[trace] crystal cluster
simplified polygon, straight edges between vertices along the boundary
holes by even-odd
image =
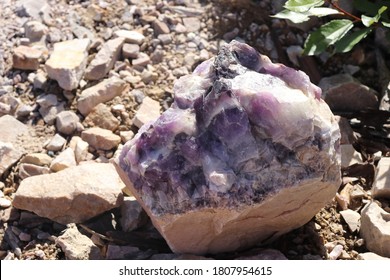
[[[329,108],[321,98],[321,90],[310,82],[306,74],[280,64],[275,64],[248,45],[235,41],[221,48],[217,56],[200,64],[193,73],[180,78],[174,85],[174,104],[154,122],[143,126],[132,140],[126,143],[116,163],[122,178],[143,206],[174,251],[199,254],[233,250],[244,247],[282,233],[297,227],[308,221],[335,193],[340,182],[339,129]],[[278,205],[280,213],[284,215],[284,211],[304,211],[296,221],[274,226],[264,234],[264,226],[268,225],[259,209],[269,204],[268,210]],[[252,219],[251,228],[255,233],[245,237],[244,241],[235,241],[246,228],[239,229],[238,223],[233,229],[225,226],[245,218],[244,212]],[[186,217],[191,219],[194,233],[190,233],[180,241],[170,240],[173,235],[178,239],[180,229],[192,224],[185,222]],[[196,223],[210,223],[207,229],[196,229],[203,227]],[[232,219],[218,218],[222,212]],[[291,192],[299,194],[294,201],[294,195],[285,195]],[[292,203],[296,203],[295,210],[290,210]],[[223,245],[228,239],[231,244]],[[300,187],[307,192],[298,191]],[[279,193],[282,200],[277,201]]]

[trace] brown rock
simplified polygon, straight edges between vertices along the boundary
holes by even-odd
[[[140,49],[139,45],[135,44],[124,44],[122,49],[123,57],[127,58],[131,58],[133,59],[138,57],[140,50]]]
[[[50,169],[48,167],[44,166],[40,166],[33,164],[26,163],[22,163],[19,167],[19,177],[22,179],[24,179],[28,177],[40,175],[44,174],[48,174],[50,173]]]
[[[42,217],[45,217],[62,224],[75,223],[83,222],[104,212],[119,206],[123,200],[123,196],[121,191],[124,186],[118,175],[111,164],[97,163],[89,163],[78,166],[68,168],[60,172],[30,177],[23,180],[20,185],[15,195],[13,202],[14,207],[30,211],[35,213]]]
[[[93,127],[82,132],[81,137],[82,139],[88,143],[88,144],[96,149],[101,150],[110,150],[120,144],[121,140],[120,136],[117,135],[111,132],[110,130],[104,129],[97,127]]]
[[[42,51],[35,48],[24,46],[19,46],[14,50],[13,59],[13,67],[17,69],[28,70],[36,70],[38,69],[40,64],[40,60],[43,54]]]
[[[153,27],[154,31],[156,37],[161,34],[169,34],[170,32],[170,30],[168,26],[165,22],[159,20],[155,20],[153,23]]]
[[[106,129],[113,131],[115,131],[118,127],[120,123],[120,122],[111,112],[109,107],[104,104],[98,104],[97,106],[93,108],[84,121],[85,124],[89,126],[97,126],[101,128]]]
[[[21,163],[26,163],[41,166],[47,166],[51,164],[52,159],[48,154],[42,153],[31,153],[29,154],[28,154],[22,158]]]

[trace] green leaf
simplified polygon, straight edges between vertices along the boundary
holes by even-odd
[[[354,0],[353,3],[354,7],[359,11],[366,15],[370,16],[374,16],[376,15],[378,10],[383,6],[389,6],[389,0],[377,0],[373,1],[365,0]],[[388,17],[387,14],[385,14],[381,16],[384,18],[388,21]]]
[[[343,19],[338,20],[333,20],[323,25],[318,29],[314,32],[310,34],[307,38],[305,42],[304,50],[303,55],[316,55],[321,53],[326,50],[328,46],[333,44],[344,36],[353,26],[353,22],[349,20]]]
[[[364,15],[361,16],[362,22],[367,28],[373,24],[378,22],[381,16],[387,9],[387,7],[386,6],[383,6],[378,10],[377,14],[373,17],[371,17]]]
[[[306,12],[310,10],[311,8],[320,6],[324,4],[324,1],[320,0],[289,0],[285,3],[284,7],[289,10],[296,12]]]
[[[339,40],[335,43],[335,52],[339,53],[343,53],[348,52],[358,43],[368,35],[372,30],[372,28],[366,28],[346,35]]]
[[[313,7],[315,8],[311,8],[307,13],[311,16],[316,16],[320,17],[330,15],[336,14],[340,14],[340,12],[335,9],[324,7]]]
[[[382,22],[382,25],[386,27],[390,28],[390,23],[384,22]]]
[[[294,23],[301,23],[309,20],[310,19],[309,16],[303,13],[298,13],[285,9],[280,12],[274,15],[272,15],[272,17],[284,19],[287,19],[293,22]]]

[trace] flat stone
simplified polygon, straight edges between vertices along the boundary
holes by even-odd
[[[367,247],[370,251],[380,255],[384,257],[390,257],[390,213],[389,213],[382,209],[379,205],[374,202],[370,202],[362,209],[361,214],[361,225],[360,234],[364,239]]]
[[[153,23],[152,25],[153,27],[154,33],[156,37],[161,34],[169,34],[170,32],[170,30],[167,24],[164,22],[156,19]]]
[[[94,127],[83,131],[81,135],[81,138],[94,148],[100,150],[110,150],[116,147],[120,144],[121,140],[120,136],[117,135],[113,133],[110,130],[104,129],[98,127]]]
[[[386,157],[382,157],[378,163],[375,181],[374,182],[372,190],[372,194],[374,198],[381,198],[390,199],[390,158]]]
[[[328,104],[333,111],[340,112],[358,112],[365,109],[378,107],[378,100],[377,93],[372,89],[362,84],[357,80],[348,74],[338,74],[330,77],[322,78],[319,84],[322,90],[322,97]]]
[[[171,41],[173,40],[171,35],[169,34],[161,34],[156,37],[160,40],[163,45],[167,45],[173,42]]]
[[[127,43],[123,45],[122,52],[124,58],[129,58],[134,59],[138,57],[140,52],[140,48],[139,45],[135,44],[127,44]]]
[[[90,43],[90,39],[75,39],[54,44],[54,50],[45,65],[49,77],[57,81],[60,87],[70,91],[77,88],[86,68],[88,53],[88,48]]]
[[[99,80],[105,77],[108,73],[113,67],[115,63],[119,58],[121,53],[121,50],[125,40],[123,37],[121,37],[114,39],[110,40],[103,44],[101,48],[87,68],[85,72],[84,78],[88,80]]]
[[[48,108],[54,106],[55,106],[58,104],[58,100],[56,95],[52,94],[45,94],[37,97],[36,101],[40,106],[40,107],[44,108]]]
[[[111,100],[115,97],[120,95],[125,92],[128,88],[128,84],[124,81],[114,76],[108,79],[106,79],[96,85],[86,89],[82,91],[80,96],[77,102],[77,107],[81,114],[85,116],[89,114],[93,108],[97,105]]]
[[[139,32],[135,31],[123,30],[118,30],[114,32],[114,36],[116,37],[120,37],[124,38],[126,43],[132,43],[140,45],[144,42],[145,38],[145,36]]]
[[[137,58],[132,60],[132,65],[135,67],[143,67],[149,65],[151,61],[150,62],[150,58],[146,53],[140,52]]]
[[[145,124],[156,120],[160,115],[160,103],[154,100],[149,97],[145,97],[143,100],[141,105],[137,111],[134,118],[133,123],[133,124],[139,128],[140,128]]]
[[[0,177],[12,166],[20,159],[23,154],[22,152],[15,148],[13,144],[11,143],[7,143],[0,141]]]
[[[124,185],[117,173],[111,164],[99,163],[87,163],[81,165],[65,169],[56,173],[34,176],[22,180],[13,200],[13,206],[17,208],[33,212],[42,217],[45,217],[61,224],[75,223],[79,223],[83,222],[115,207],[119,207],[123,200],[122,189]]]
[[[120,221],[121,225],[123,231],[128,232],[129,232],[141,227],[141,226],[145,225],[148,220],[146,212],[144,211],[142,207],[134,197],[124,197],[124,200],[121,206],[121,217]]]
[[[50,169],[49,168],[45,166],[41,166],[33,164],[27,163],[23,163],[19,165],[19,177],[22,179],[24,179],[28,177],[40,175],[44,174],[48,174],[50,173]]]
[[[54,125],[56,119],[59,113],[60,114],[63,110],[64,112],[64,102],[61,102],[57,104],[57,105],[49,107],[43,107],[39,108],[39,112],[41,115],[44,121],[49,125]]]
[[[61,136],[62,135],[56,134],[53,137],[45,147],[47,150],[52,151],[58,151],[62,149],[66,143],[66,139]]]
[[[0,117],[0,141],[5,142],[15,143],[18,139],[21,136],[28,133],[28,127],[24,124],[12,116],[8,115],[7,115]]]
[[[71,260],[96,260],[101,259],[100,255],[100,251],[98,247],[93,243],[91,239],[84,235],[79,232],[75,224],[69,224],[68,227],[63,234],[59,236],[56,240],[56,244],[60,246],[62,250],[65,254],[66,259]]]
[[[55,158],[53,160],[50,165],[50,170],[54,172],[57,172],[73,166],[76,166],[76,161],[74,151],[70,148],[68,148],[63,151]]]
[[[101,128],[106,129],[113,131],[114,131],[119,127],[120,123],[120,121],[112,114],[110,109],[107,105],[100,103],[92,109],[92,110],[87,116],[84,121],[84,124],[91,127],[93,126],[97,126]]]
[[[350,209],[345,210],[341,211],[340,212],[340,213],[344,220],[347,224],[351,232],[359,231],[361,222],[360,221],[361,217],[359,213]]]
[[[349,166],[357,163],[362,164],[363,162],[363,160],[361,154],[354,149],[353,145],[349,144],[344,144],[346,145],[340,145],[341,153],[341,166],[343,167],[347,167]]]
[[[25,70],[36,70],[38,69],[40,64],[40,60],[43,54],[44,53],[40,50],[32,47],[24,46],[20,46],[16,48],[15,48],[13,52],[13,68]]]
[[[67,135],[72,135],[76,130],[78,126],[78,124],[80,120],[78,116],[72,111],[62,111],[57,115],[56,120],[56,127],[59,132],[64,134]]]
[[[183,23],[186,28],[187,32],[197,32],[199,31],[201,26],[201,22],[200,22],[199,18],[195,17],[184,17],[183,19]]]

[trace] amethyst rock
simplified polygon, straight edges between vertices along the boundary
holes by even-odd
[[[306,223],[334,196],[340,182],[339,128],[328,106],[320,99],[321,90],[310,82],[306,74],[280,64],[275,64],[246,44],[233,41],[221,48],[218,56],[202,63],[191,74],[180,78],[174,86],[175,99],[173,105],[154,122],[144,125],[133,139],[127,142],[115,164],[122,178],[149,215],[157,228],[165,238],[173,251],[180,253],[207,254],[242,249],[274,238]]]

